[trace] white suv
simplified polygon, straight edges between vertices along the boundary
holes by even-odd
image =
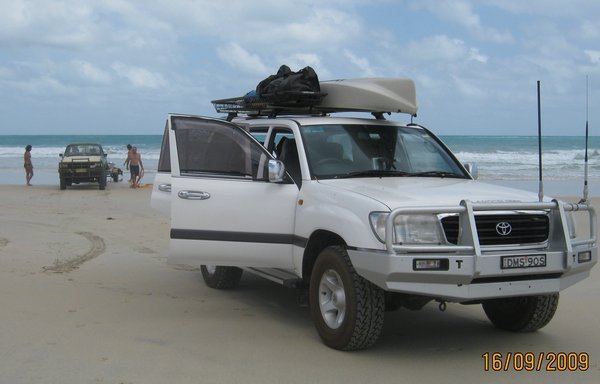
[[[311,314],[318,333],[326,345],[343,351],[371,347],[381,332],[385,310],[403,307],[418,309],[435,299],[443,309],[446,302],[481,305],[493,325],[511,331],[534,331],[549,323],[557,308],[559,291],[587,277],[597,258],[595,213],[590,206],[548,200],[540,202],[534,193],[488,185],[475,180],[469,171],[432,132],[421,126],[383,120],[383,112],[417,113],[413,82],[402,79],[365,79],[320,84],[327,95],[322,104],[308,108],[277,108],[271,105],[242,109],[243,102],[232,102],[229,108],[220,104],[217,110],[231,113],[228,120],[186,115],[169,115],[151,205],[171,217],[170,262],[200,266],[206,284],[213,288],[235,288],[244,269],[285,285],[307,291]],[[572,215],[576,211],[589,215],[589,234],[576,238]],[[376,118],[343,118],[324,113],[352,110],[371,111]],[[251,116],[238,117],[243,111]]]

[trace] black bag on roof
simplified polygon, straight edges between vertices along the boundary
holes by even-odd
[[[315,71],[309,65],[297,72],[292,72],[288,66],[282,65],[279,69],[276,75],[272,75],[261,81],[256,88],[256,95],[261,98],[276,99],[283,96],[283,100],[293,94],[312,93],[320,93],[320,87],[318,77]]]

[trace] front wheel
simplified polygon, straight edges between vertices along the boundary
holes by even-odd
[[[559,293],[548,295],[542,295],[496,299],[483,302],[482,306],[489,320],[498,328],[505,330],[517,332],[533,332],[543,327],[549,323],[553,317],[557,309],[559,298]]]
[[[352,265],[346,250],[343,246],[330,246],[320,253],[315,263],[311,276],[309,290],[310,310],[316,329],[324,343],[329,347],[340,350],[357,350],[367,348],[376,342],[381,332],[383,325],[385,306],[384,291],[357,274]]]
[[[60,190],[65,190],[67,186],[67,184],[66,180],[62,177],[60,177]]]
[[[104,175],[100,177],[99,178],[99,190],[105,190],[107,182],[106,176]]]
[[[205,265],[201,265],[201,270],[203,278],[207,286],[216,289],[231,289],[237,287],[241,279],[243,271],[242,269],[235,267]]]

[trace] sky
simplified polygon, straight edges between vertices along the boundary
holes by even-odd
[[[587,117],[591,136],[600,134],[600,0],[384,0],[164,0],[0,0],[0,135],[81,134],[162,134],[168,112],[218,117],[210,100],[244,95],[283,64],[296,71],[311,65],[321,80],[369,77],[409,77],[415,81],[419,108],[415,121],[442,135],[537,135],[537,81],[541,82],[542,128],[545,135],[583,135]],[[409,122],[408,115],[394,114],[389,119]]]

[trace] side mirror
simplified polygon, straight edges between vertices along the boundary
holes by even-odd
[[[268,172],[269,182],[278,183],[283,182],[285,174],[285,167],[282,161],[278,160],[270,159],[268,162]]]
[[[478,177],[478,168],[476,164],[477,163],[465,163],[464,165],[469,174],[471,175],[473,179],[477,179]]]
[[[59,157],[63,158],[63,154],[61,153],[60,152]]]

